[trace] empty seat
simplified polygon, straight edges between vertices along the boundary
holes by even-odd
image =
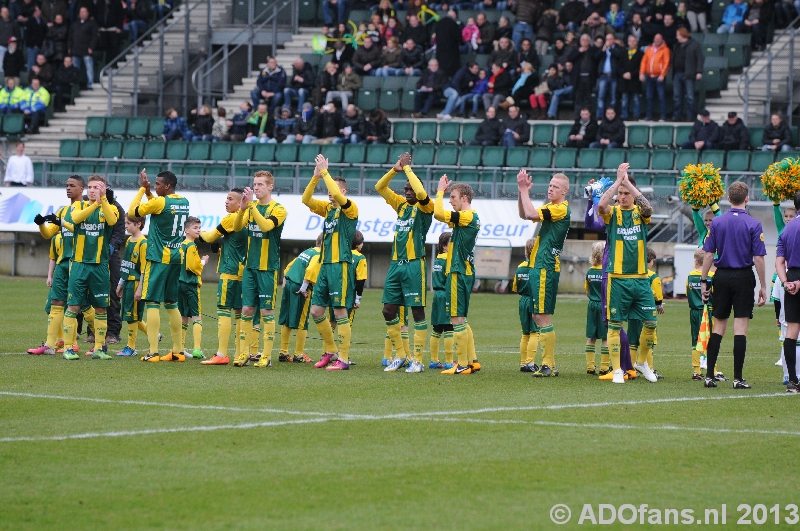
[[[601,159],[603,151],[602,149],[584,148],[580,150],[577,167],[584,169],[597,169],[601,167]]]
[[[526,168],[528,165],[529,158],[532,152],[531,148],[525,147],[516,147],[506,150],[506,166],[514,168]],[[545,149],[549,151],[549,148],[537,148],[540,149]]]
[[[740,172],[747,171],[750,165],[750,151],[729,151],[726,156],[725,167],[726,171],[736,171]]]
[[[186,142],[178,141],[167,142],[166,158],[172,161],[185,161],[187,158],[187,154],[188,146]]]
[[[123,140],[105,140],[102,144],[101,152],[100,157],[107,159],[113,159],[121,157],[123,148]]]
[[[87,137],[102,137],[105,133],[106,117],[93,116],[87,117],[86,122],[85,133]]]
[[[413,160],[415,165],[432,165],[434,162],[435,150],[433,145],[416,145],[413,150]]]
[[[252,148],[251,153],[252,153],[251,160],[254,162],[271,162],[274,160],[278,162],[295,161],[297,150],[297,146],[293,144],[254,144],[256,145],[251,144]],[[285,160],[278,158],[277,153],[279,149],[287,151],[284,155],[287,159]]]
[[[629,149],[627,155],[627,162],[629,163],[632,170],[644,170],[650,168],[650,152],[646,149]]]
[[[242,143],[233,143],[231,151],[231,160],[236,161],[247,161],[253,158],[253,144]],[[274,145],[273,147],[273,158],[274,156]]]
[[[564,148],[556,149],[553,163],[553,167],[561,169],[564,168],[576,168],[577,148]],[[599,160],[598,165],[599,167]]]
[[[364,163],[367,149],[367,145],[361,144],[345,144],[344,149],[343,157],[342,161],[349,164],[360,164]],[[371,150],[373,146],[369,146]]]
[[[488,167],[501,167],[505,165],[505,153],[507,148],[500,146],[488,146],[483,149],[482,165]]]
[[[555,127],[553,124],[535,122],[531,128],[532,144],[539,146],[552,146]]]
[[[188,144],[187,156],[187,160],[208,160],[209,156],[210,148],[211,144],[208,142],[192,142]]]
[[[140,139],[129,139],[124,142],[123,146],[123,150],[122,157],[128,159],[141,159],[144,157],[145,141]]]
[[[671,125],[654,125],[651,129],[651,138],[650,143],[655,148],[671,148],[673,145],[674,127]]]
[[[319,151],[331,164],[337,164],[343,161],[343,144],[330,144],[328,145],[323,145]],[[300,157],[300,151],[298,157],[299,162],[312,162],[315,157],[308,158],[308,159]],[[317,148],[319,147],[312,144],[311,144],[312,147]]]
[[[650,126],[646,125],[630,125],[627,129],[627,142],[629,147],[647,147],[649,144]]]
[[[416,124],[415,140],[419,143],[432,143],[437,141],[437,137],[438,123],[434,121],[418,121]]]
[[[443,122],[439,123],[438,140],[441,143],[460,143],[461,128],[460,123],[448,122]]]
[[[87,139],[81,141],[80,154],[81,158],[99,158],[101,149],[101,141],[98,139]]]
[[[389,145],[385,144],[372,144],[366,151],[366,164],[375,164],[384,165],[391,161],[388,156],[389,154]],[[347,162],[347,155],[345,155],[345,159]]]
[[[480,165],[482,152],[482,148],[479,146],[469,146],[469,147],[461,149],[459,159],[459,166],[464,167],[475,167]]]
[[[166,142],[159,140],[151,140],[146,143],[145,147],[144,158],[147,159],[165,159]]]
[[[414,122],[410,120],[395,120],[392,124],[392,138],[395,143],[409,143],[413,141],[414,129]]]
[[[454,145],[440,145],[437,149],[437,155],[436,164],[439,166],[455,166],[458,164],[459,152],[459,147]]]
[[[109,117],[106,119],[105,136],[122,138],[127,134],[128,119],[124,117]]]
[[[133,117],[128,119],[127,128],[127,136],[130,138],[143,138],[147,137],[149,128],[149,119],[145,117]]]
[[[75,139],[61,139],[59,149],[59,157],[64,158],[73,158],[78,157],[80,145],[79,140]]]
[[[606,149],[603,151],[603,155],[602,168],[605,169],[616,170],[625,160],[626,154],[625,150],[621,149]]]
[[[674,152],[671,150],[656,150],[652,152],[651,166],[653,170],[672,170],[674,162]]]
[[[223,161],[228,162],[231,158],[231,151],[232,145],[228,142],[213,142],[210,147],[209,160],[219,161]]]

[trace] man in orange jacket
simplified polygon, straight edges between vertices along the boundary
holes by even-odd
[[[646,120],[652,120],[653,112],[653,101],[654,93],[657,89],[660,105],[660,117],[659,121],[665,121],[666,115],[665,78],[669,69],[671,57],[671,53],[668,47],[667,47],[661,34],[656,34],[653,40],[653,44],[646,49],[640,68],[640,80],[645,83],[647,107],[646,108]]]

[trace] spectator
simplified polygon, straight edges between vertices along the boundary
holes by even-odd
[[[60,13],[55,15],[54,21],[47,29],[45,49],[47,58],[54,63],[61,63],[67,54],[67,45],[69,28],[64,22],[63,16]]]
[[[618,85],[622,72],[622,65],[624,50],[616,44],[615,36],[612,32],[605,36],[603,48],[596,53],[598,82],[597,80],[597,101],[596,118],[601,119],[604,112],[606,96],[610,96],[609,107],[615,107],[617,103],[616,97]]]
[[[25,23],[25,43],[27,54],[26,70],[29,70],[36,60],[36,56],[39,54],[43,47],[47,31],[47,26],[42,17],[41,8],[35,5],[32,16],[28,17]]]
[[[515,49],[510,39],[503,37],[499,39],[497,47],[489,56],[489,64],[496,64],[509,71],[515,69],[517,65]]]
[[[294,130],[292,135],[287,136],[283,143],[296,143],[309,144],[318,138],[319,132],[319,113],[315,110],[310,102],[305,102],[302,107],[299,117],[296,121]]]
[[[268,143],[295,143],[296,137],[293,136],[296,126],[296,119],[288,106],[283,106],[280,112],[280,116],[274,121],[272,137],[268,141]]]
[[[366,122],[364,117],[360,110],[353,104],[348,104],[346,111],[342,117],[342,126],[340,130],[340,136],[333,141],[334,144],[346,144],[348,143],[357,144],[366,138]]]
[[[750,32],[752,36],[751,42],[753,51],[760,51],[764,49],[766,42],[766,37],[764,29],[768,24],[762,24],[760,20],[769,21],[771,17],[771,13],[765,4],[763,0],[753,0],[743,21],[743,25],[741,31],[746,32]]]
[[[617,117],[614,107],[608,107],[605,111],[605,116],[598,127],[596,135],[596,140],[589,145],[590,148],[610,149],[621,148],[625,141],[625,125],[623,121]]]
[[[485,119],[481,122],[475,135],[475,139],[469,142],[468,145],[487,146],[497,146],[503,134],[503,123],[496,116],[496,108],[491,106],[486,109],[486,114]]]
[[[798,12],[800,12],[800,0],[782,0],[774,3],[775,15],[775,25],[776,29],[785,29],[795,17]]]
[[[632,120],[637,121],[640,119],[641,111],[640,101],[642,92],[642,85],[639,76],[643,54],[638,46],[638,41],[634,35],[628,35],[628,47],[625,54],[622,56],[620,85],[621,99],[621,118],[623,121],[628,120],[630,100],[633,99],[633,107]]]
[[[589,107],[582,107],[579,116],[575,121],[569,133],[568,140],[565,146],[576,148],[588,148],[590,144],[597,136],[598,127],[596,121],[592,118],[592,114]]]
[[[50,64],[42,53],[38,53],[34,63],[30,68],[28,74],[28,79],[32,79],[34,77],[38,77],[43,87],[51,87],[53,82],[55,73],[52,64]]]
[[[204,105],[198,110],[194,108],[191,112],[194,119],[191,131],[191,136],[190,140],[194,142],[203,141],[213,141],[213,135],[214,119],[212,115],[212,108],[208,105]]]
[[[457,13],[451,9],[447,12],[447,16],[443,17],[436,25],[436,45],[435,58],[439,61],[439,66],[444,75],[449,78],[454,75],[461,66],[459,50],[459,45],[461,41],[461,29],[457,21]]]
[[[461,67],[449,83],[443,94],[447,101],[444,109],[441,114],[437,114],[437,119],[441,119],[448,120],[452,118],[452,113],[460,104],[462,109],[464,104],[470,97],[470,92],[478,79],[479,66],[473,61],[469,61],[465,66]]]
[[[260,73],[257,79],[257,87],[250,93],[254,108],[258,106],[260,100],[266,101],[269,106],[270,112],[283,102],[283,92],[286,85],[286,74],[284,70],[277,65],[277,60],[273,57],[268,57],[267,61],[267,65]]]
[[[635,36],[637,40],[642,46],[646,46],[649,42],[646,40],[646,36],[642,22],[641,15],[635,12],[631,17],[631,22],[628,27],[627,31],[629,35]]]
[[[485,13],[479,12],[476,17],[476,24],[479,31],[479,35],[477,41],[478,47],[476,52],[480,54],[485,54],[492,50],[495,33],[494,25],[489,21],[487,19]]]
[[[73,23],[70,29],[70,34],[68,39],[67,52],[73,57],[73,61],[77,66],[82,65],[86,78],[86,87],[91,90],[94,76],[94,69],[93,54],[98,41],[98,28],[97,23],[89,18],[89,10],[85,7],[81,7],[79,11],[79,20]]]
[[[310,64],[306,62],[300,57],[294,60],[292,76],[283,92],[283,98],[284,106],[289,108],[291,112],[293,98],[297,96],[298,102],[298,109],[300,109],[305,101],[310,98],[314,85],[314,77],[313,70]]]
[[[689,29],[690,26],[687,17],[687,3],[683,1],[678,3],[677,9],[674,16],[676,26],[679,28],[683,27],[684,28]]]
[[[0,89],[0,114],[11,114],[21,112],[20,107],[25,99],[25,90],[17,85],[14,77],[6,77],[6,86]]]
[[[369,118],[366,122],[366,127],[365,132],[366,136],[365,141],[366,144],[387,144],[391,137],[391,122],[387,119],[384,110],[375,108],[370,111]]]
[[[588,34],[582,34],[580,37],[580,46],[573,55],[573,59],[575,74],[574,88],[576,109],[580,109],[584,107],[591,107],[592,92],[595,82],[597,71],[597,67],[595,55],[599,50],[591,46],[591,40]]]
[[[351,65],[345,63],[343,72],[339,74],[335,91],[328,91],[325,102],[330,104],[336,98],[340,98],[342,107],[346,109],[349,102],[349,97],[353,96],[356,90],[363,86],[361,78],[354,72]]]
[[[733,150],[748,150],[750,145],[748,129],[738,117],[736,112],[732,111],[728,113],[728,118],[721,128],[719,142],[719,148],[726,151]]]
[[[55,100],[55,111],[60,112],[65,112],[65,95],[71,96],[73,84],[77,86],[80,84],[80,71],[77,67],[73,65],[72,57],[68,55],[62,58],[63,66],[56,71],[54,78],[54,86],[56,95]]]
[[[507,148],[517,147],[527,143],[530,137],[530,126],[525,115],[521,115],[518,105],[513,105],[508,108],[509,117],[503,123],[504,132],[502,136],[501,145]]]
[[[529,39],[523,39],[519,50],[515,52],[514,60],[516,76],[520,75],[522,71],[522,66],[527,63],[531,65],[532,69],[538,74],[538,70],[540,66],[539,54],[537,52]]]
[[[680,148],[687,149],[694,149],[698,151],[706,149],[713,149],[718,142],[719,138],[719,127],[715,122],[711,120],[709,110],[703,109],[700,113],[700,119],[695,122],[690,133],[689,140],[682,143]]]
[[[565,40],[562,36],[555,39],[553,54],[553,59],[560,73],[563,72],[566,63],[575,49],[572,45],[567,45]]]
[[[25,67],[25,59],[21,50],[18,46],[17,37],[10,37],[8,44],[8,49],[3,59],[3,66],[4,76],[14,78],[17,85],[20,85],[20,75]]]
[[[428,67],[417,82],[412,117],[418,118],[422,117],[426,117],[434,101],[442,97],[442,94],[447,85],[447,77],[445,73],[439,69],[439,62],[435,59],[431,59],[428,63]]]
[[[39,134],[39,125],[46,120],[46,110],[50,103],[50,94],[41,84],[39,78],[33,77],[30,81],[30,86],[25,92],[25,98],[21,104],[20,109],[25,116],[25,129],[27,134]]]
[[[652,45],[647,47],[642,60],[640,68],[640,81],[645,82],[647,103],[646,114],[646,120],[652,120],[653,112],[653,105],[654,93],[657,91],[660,104],[660,121],[664,121],[666,117],[666,100],[664,86],[664,81],[669,69],[671,54],[669,49],[665,44],[661,35],[656,33]]]
[[[267,132],[268,128],[269,114],[267,103],[263,101],[259,103],[255,112],[251,113],[247,121],[245,143],[268,143],[270,139]]]
[[[136,42],[139,38],[139,36],[147,31],[152,15],[151,7],[148,0],[128,0],[125,14],[127,21],[124,26],[125,30],[130,32],[131,42]]]
[[[685,28],[680,28],[677,32],[677,44],[674,49],[673,61],[673,121],[681,121],[681,110],[685,101],[686,107],[686,121],[691,121],[696,114],[695,105],[695,87],[696,81],[701,79],[704,66],[704,56],[700,44],[692,38],[690,32]]]
[[[574,89],[574,84],[575,80],[573,63],[570,61],[565,62],[565,69],[560,78],[558,85],[552,92],[551,100],[547,115],[548,118],[552,119],[556,119],[558,115],[558,108],[561,98],[572,96]]]
[[[632,21],[634,15],[636,14],[640,15],[642,23],[646,22],[650,22],[653,14],[653,8],[651,4],[646,0],[635,0],[635,2],[631,5],[629,14]]]
[[[525,63],[522,73],[513,86],[511,91],[511,95],[503,102],[499,106],[504,109],[508,109],[512,105],[517,104],[518,107],[521,102],[529,102],[534,90],[539,84],[539,79],[538,72],[535,72],[530,63]]]
[[[247,135],[247,123],[252,112],[252,103],[245,101],[240,104],[240,112],[234,115],[231,120],[227,120],[228,134],[223,136],[222,140],[226,141],[239,142],[244,141]]]
[[[425,57],[423,49],[420,45],[417,45],[413,39],[407,39],[404,43],[403,49],[401,50],[400,65],[402,72],[395,71],[395,75],[420,76],[425,65]]]
[[[396,37],[390,37],[387,41],[387,45],[382,51],[382,66],[374,72],[376,76],[388,77],[398,75],[404,75],[404,71],[401,67],[401,56],[402,50],[399,44],[399,39]]]
[[[229,130],[228,121],[226,117],[226,110],[223,106],[216,109],[217,114],[217,118],[214,122],[212,129],[212,140],[215,142],[219,141],[229,136],[228,133]]]
[[[510,24],[510,20],[505,16],[501,16],[498,22],[498,25],[494,37],[493,46],[496,47],[498,43],[501,38],[505,38],[512,39],[513,35],[513,29]]]
[[[589,0],[582,14],[582,21],[586,21],[594,15],[597,15],[602,23],[606,23],[604,17],[609,8],[608,3],[604,0]]]
[[[373,13],[380,16],[383,23],[388,25],[388,19],[396,17],[396,13],[394,9],[391,4],[391,0],[380,0],[379,4]]]
[[[4,64],[4,57],[7,51],[7,44],[12,37],[19,39],[21,36],[20,29],[16,20],[12,19],[8,7],[4,6],[0,8],[0,65]]]
[[[12,155],[7,159],[4,183],[6,187],[15,186],[29,186],[34,184],[34,174],[32,161],[28,156],[24,154],[24,142],[18,141],[16,145],[16,155]]]
[[[780,114],[774,112],[770,118],[770,124],[764,130],[762,137],[762,151],[786,152],[791,150],[791,132],[789,126],[782,121]]]
[[[337,80],[337,65],[332,62],[328,62],[323,69],[319,76],[318,75],[316,86],[313,93],[313,100],[315,105],[318,106],[326,100],[327,94],[336,90]]]
[[[428,48],[429,38],[427,29],[419,20],[417,16],[413,15],[408,17],[408,24],[404,29],[402,33],[402,39],[404,42],[410,39],[413,40],[416,45],[420,46],[424,49]]]
[[[320,125],[320,137],[310,143],[315,144],[331,144],[333,141],[341,136],[340,130],[342,129],[342,114],[333,103],[328,103],[321,108]]]
[[[529,101],[534,113],[531,119],[543,119],[547,118],[547,105],[546,98],[556,90],[563,87],[562,77],[559,75],[557,67],[552,64],[543,77],[540,84],[534,88],[533,93],[529,97]]]
[[[611,2],[609,11],[605,14],[606,21],[614,30],[616,32],[621,32],[625,31],[627,22],[624,12],[619,11],[619,0]]]
[[[689,0],[688,9],[686,15],[692,34],[700,32],[707,33],[706,8],[707,3],[706,0]]]
[[[515,49],[519,49],[522,39],[527,38],[533,42],[534,40],[534,30],[535,24],[541,13],[541,4],[536,0],[515,0],[511,10],[516,16],[516,20],[514,25],[512,38]]]
[[[330,26],[334,24],[335,20],[341,23],[346,22],[349,9],[349,0],[323,0],[322,4],[324,21],[326,25]],[[336,8],[336,20],[333,16],[333,9]]]
[[[63,20],[68,14],[68,8],[66,0],[45,0],[41,3],[42,9],[42,16],[48,27],[52,26],[55,22],[56,15],[61,15],[63,24]]]
[[[662,24],[648,24],[645,29],[648,30],[653,35],[660,33],[666,44],[673,51],[677,42],[677,38],[676,34],[678,29],[674,21],[674,15],[668,13],[664,15],[664,20]]]
[[[391,38],[395,38],[398,40],[398,44],[402,33],[402,26],[396,18],[391,18],[385,28],[382,35],[384,41],[387,42]],[[397,48],[400,48],[399,44]]]
[[[480,38],[480,31],[473,17],[468,17],[467,22],[461,30],[461,45],[459,49],[460,53],[464,54],[475,53],[478,48],[478,41]]]
[[[537,54],[542,56],[547,54],[551,45],[554,41],[554,35],[558,25],[558,12],[553,9],[546,9],[536,22],[536,32],[535,49]]]
[[[717,29],[717,34],[729,34],[741,32],[743,23],[748,7],[742,0],[733,0],[733,3],[727,6],[722,17],[722,22]]]
[[[498,105],[510,96],[513,85],[513,81],[511,77],[504,68],[496,63],[491,63],[491,69],[492,73],[488,82],[488,92],[483,94],[482,98],[485,109],[492,107],[498,108]]]
[[[585,8],[582,1],[574,0],[570,0],[562,6],[559,12],[558,21],[559,22],[558,27],[559,31],[568,31],[566,30],[577,32],[582,24],[583,20],[582,15]]]
[[[354,54],[352,63],[354,71],[361,76],[369,76],[367,75],[377,76],[381,75],[379,71],[382,65],[383,60],[381,50],[373,43],[371,38],[367,37],[364,41],[362,46],[357,49]]]
[[[478,81],[474,83],[467,99],[459,101],[459,111],[464,118],[468,118],[468,114],[465,108],[467,101],[471,101],[472,109],[469,116],[474,120],[477,116],[478,108],[483,95],[488,92],[489,77],[485,69],[480,69],[478,73]]]
[[[337,40],[334,44],[333,48],[334,50],[330,61],[339,67],[344,64],[351,63],[354,52],[355,51],[351,45],[341,40]]]
[[[162,138],[166,141],[183,140],[190,141],[192,137],[192,134],[185,120],[181,117],[179,117],[177,110],[171,107],[165,112],[166,118],[162,132]]]
[[[96,8],[93,14],[94,19],[98,26],[99,30],[99,35],[97,49],[104,52],[104,56],[109,60],[116,57],[119,53],[119,49],[121,42],[121,36],[123,29],[125,16],[125,12],[121,1],[117,0],[97,0]]]
[[[592,42],[599,38],[604,39],[608,33],[614,33],[614,29],[608,24],[603,22],[600,14],[595,13],[586,19],[586,23],[580,28],[580,33],[589,35]]]

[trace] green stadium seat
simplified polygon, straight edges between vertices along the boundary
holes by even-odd
[[[439,166],[456,166],[458,163],[459,152],[460,150],[458,146],[452,145],[441,145],[437,147],[437,153],[436,164]]]
[[[212,165],[207,165],[205,169],[205,176],[214,176],[218,177],[223,176],[228,176],[230,172],[227,165],[223,164],[216,164]]]
[[[144,159],[165,159],[166,142],[159,140],[149,140],[145,145]]]
[[[5,116],[2,122],[2,132],[11,139],[15,139],[22,135],[24,131],[24,114],[10,114]]]
[[[204,175],[205,173],[205,165],[199,164],[183,164],[183,175],[180,181],[183,188],[194,190],[202,190],[206,188]]]
[[[507,148],[503,146],[488,146],[483,149],[482,165],[486,167],[501,167],[505,165],[505,153]]]
[[[463,122],[461,129],[461,142],[465,145],[474,139],[477,133],[480,123],[478,122]]]
[[[59,157],[64,158],[74,158],[78,157],[80,145],[79,140],[73,139],[61,139],[59,149]]]
[[[459,162],[459,167],[476,167],[480,165],[482,152],[481,146],[468,146],[470,147],[460,149]]]
[[[377,191],[375,189],[375,185],[385,173],[384,169],[380,168],[366,168],[364,171],[364,193],[367,195],[377,195]]]
[[[456,144],[460,142],[461,128],[460,123],[449,122],[444,121],[439,124],[438,139],[439,143]]]
[[[681,149],[676,152],[675,163],[675,169],[682,173],[686,165],[693,164],[698,164],[699,153],[695,150],[691,149]]]
[[[358,166],[359,167],[346,168],[342,168],[340,173],[343,178],[349,183],[360,183],[361,177],[362,167]],[[353,187],[353,184],[349,184],[349,186]]]
[[[357,27],[361,22],[369,22],[370,18],[370,14],[371,14],[369,10],[352,10],[349,14],[349,20],[354,21]]]
[[[704,75],[706,91],[711,91],[726,90],[728,82],[728,61],[727,57],[706,57],[704,65]]]
[[[415,139],[417,143],[433,143],[437,141],[437,137],[438,123],[434,121],[417,121],[416,126]]]
[[[430,165],[434,165],[435,149],[433,145],[418,145],[413,148],[412,156],[414,164],[419,166]]]
[[[553,149],[549,147],[535,147],[528,150],[530,151],[528,167],[533,168],[550,168],[553,155]],[[526,148],[515,148],[518,149],[528,149]]]
[[[517,197],[517,184],[516,180],[517,170],[507,170],[502,173],[502,180],[499,182],[497,187],[498,195],[505,197]]]
[[[625,161],[626,153],[624,149],[604,149],[603,154],[602,168],[604,169],[615,170]]]
[[[353,164],[363,164],[365,159],[367,149],[367,145],[363,144],[346,144],[344,147],[344,152],[342,162]]]
[[[212,190],[227,191],[230,187],[230,174],[228,166],[223,164],[216,164],[214,165],[207,165],[205,173],[206,179],[206,190]]]
[[[312,144],[313,147],[320,150],[318,152],[328,159],[329,163],[336,164],[343,162],[343,144],[333,144],[323,145],[320,149]],[[312,162],[315,157],[307,158],[303,158],[299,156],[299,162]],[[299,154],[302,152],[299,149]]]
[[[416,83],[420,77],[416,76],[408,76],[402,90],[402,95],[400,105],[401,111],[406,111],[410,112],[413,111],[414,105],[414,100],[416,92]]]
[[[671,125],[655,125],[651,127],[651,138],[650,142],[653,148],[669,148],[673,147],[674,127]]]
[[[409,143],[413,142],[414,134],[414,121],[410,120],[395,120],[392,124],[392,138],[395,143]]]
[[[127,128],[127,137],[132,138],[145,138],[148,136],[149,124],[149,119],[145,117],[133,117],[128,119]]]
[[[380,90],[380,108],[392,111],[398,111],[400,107],[400,102],[403,88],[391,88],[385,87]],[[400,78],[387,78],[390,79],[402,79]]]
[[[389,151],[388,158],[379,164],[384,165],[388,162],[396,162],[403,153],[410,152],[412,151],[410,146],[407,144],[398,144],[389,144]]]
[[[81,158],[100,158],[101,146],[102,144],[100,139],[90,138],[92,139],[81,140],[80,153]]]
[[[575,168],[578,151],[576,148],[565,148],[556,149],[553,163],[553,167],[561,169],[564,168]],[[598,168],[599,166],[599,160],[598,162]]]
[[[139,165],[135,163],[118,163],[115,168],[116,176],[115,182],[122,187],[132,188],[138,186],[139,178],[139,173],[141,169]]]
[[[233,143],[231,151],[231,160],[236,161],[247,161],[252,159],[253,155],[253,145],[242,142],[240,143]],[[272,158],[274,158],[274,145],[273,150]]]
[[[703,39],[702,46],[703,53],[706,58],[711,57],[717,57],[721,56],[727,40],[727,34],[706,33]]]
[[[528,167],[529,158],[532,152],[532,149],[527,147],[515,147],[513,148],[509,148],[506,152],[506,166],[514,168],[524,168]],[[535,149],[544,149],[549,150],[549,148],[532,148]]]
[[[152,138],[158,138],[162,137],[165,118],[163,117],[157,117],[155,118],[151,118],[149,122],[148,135]]]
[[[249,185],[248,180],[252,179],[252,175],[255,170],[255,166],[245,163],[236,164],[234,170],[234,174],[237,185]]]
[[[729,58],[729,68],[740,68],[749,64],[749,59],[751,52],[751,41],[752,35],[748,33],[727,34],[727,40],[724,47],[724,56]]]
[[[128,119],[124,117],[109,117],[106,119],[105,134],[106,137],[115,137],[122,138],[127,135]]]
[[[287,162],[312,162],[318,154],[320,154],[323,146],[311,144],[300,144],[297,148],[297,155],[295,160]]]
[[[632,170],[645,170],[650,168],[650,152],[646,149],[634,149],[636,148],[628,150],[627,156],[627,162],[629,163]]]
[[[106,159],[113,159],[121,157],[123,148],[123,140],[113,140],[109,139],[102,142],[101,152],[100,157]]]
[[[771,151],[765,152],[760,151],[755,151],[751,154],[749,170],[763,173],[775,160],[775,152]]]
[[[274,148],[274,158],[275,162],[297,162],[298,144],[278,144],[273,146]],[[266,160],[265,160],[262,162],[271,162]],[[255,147],[263,146],[260,144]],[[254,152],[254,161],[255,159],[255,150]]]
[[[555,128],[554,124],[535,122],[531,128],[532,143],[536,146],[552,146]]]
[[[650,126],[638,124],[640,125],[629,125],[627,128],[627,143],[629,147],[645,147],[649,146]]]
[[[713,164],[714,168],[720,169],[724,167],[725,151],[721,150],[705,150],[701,152],[699,162],[702,164],[709,163]]]
[[[188,143],[180,141],[170,141],[172,142],[167,142],[166,157],[168,160],[175,161],[184,161],[187,159]]]
[[[572,124],[558,124],[556,128],[556,142],[557,146],[565,146],[569,138],[569,133],[572,127]]]
[[[211,143],[207,142],[192,142],[188,144],[187,156],[187,160],[208,160],[209,156]]]
[[[101,117],[97,116],[95,117],[87,117],[86,121],[86,125],[85,132],[86,136],[90,138],[98,138],[104,136],[105,132],[106,122],[106,117]]]
[[[297,145],[289,144],[251,144],[252,149],[251,152],[252,153],[251,160],[254,162],[273,162],[273,160],[279,162],[292,162],[296,159]],[[285,161],[283,158],[279,159],[277,153],[282,149],[287,152],[285,156],[287,157]],[[281,146],[286,146],[286,148],[282,148]]]
[[[536,196],[546,196],[551,178],[553,178],[549,172],[533,172],[531,176],[532,184],[532,193]]]
[[[74,165],[74,172],[85,177],[95,172],[96,164],[92,162],[79,162]]]
[[[753,126],[749,128],[750,144],[751,149],[760,150],[763,145],[762,141],[765,128],[764,126]]]
[[[384,78],[376,76],[368,76],[362,76],[362,88],[372,90],[377,90],[381,88]]]
[[[689,141],[692,125],[679,125],[675,127],[675,146],[679,149],[684,141],[685,142]]]
[[[357,94],[357,101],[358,107],[365,111],[369,111],[378,107],[378,96],[379,92],[377,88],[376,89],[360,88]],[[371,79],[375,79],[375,77],[369,76],[364,78],[366,80]]]
[[[220,161],[228,162],[231,158],[231,151],[232,145],[228,142],[213,142],[210,147],[209,160]]]
[[[61,184],[65,183],[68,177],[73,174],[74,165],[71,163],[57,162],[48,164],[48,183],[61,185]]]
[[[140,159],[144,158],[145,141],[140,139],[129,139],[124,142],[123,146],[123,150],[122,157],[128,159]]]
[[[296,166],[282,166],[275,169],[273,174],[275,179],[275,189],[277,192],[290,193],[294,191],[294,187],[296,171]]]
[[[725,164],[725,170],[741,172],[748,171],[750,164],[750,151],[729,151],[727,154]]]
[[[578,158],[578,163],[577,167],[583,169],[597,169],[601,167],[601,162],[603,150],[602,149],[584,148],[580,150]],[[558,163],[555,167],[561,167]]]
[[[391,162],[388,156],[389,154],[389,145],[385,144],[372,144],[366,151],[366,164],[373,164],[384,165],[388,162]],[[345,154],[345,160],[347,160],[347,154]]]
[[[656,189],[657,187],[656,193],[659,195],[666,195],[670,192],[664,189],[668,187],[673,188],[677,185],[676,175],[672,173],[658,173],[653,175],[652,184]]]
[[[653,170],[672,170],[674,167],[674,152],[671,150],[654,150],[652,153],[651,165]]]

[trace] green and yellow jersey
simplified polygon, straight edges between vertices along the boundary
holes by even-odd
[[[321,174],[330,190],[335,189],[339,198],[342,202],[337,201],[340,206],[334,207],[332,202],[318,200],[311,197],[318,181],[318,178],[312,178],[303,196],[303,201],[310,209],[314,213],[323,217],[323,241],[321,249],[322,263],[324,264],[345,262],[352,263],[352,241],[358,222],[358,209],[355,203],[338,192],[338,185],[334,181],[327,170],[322,170]]]
[[[202,285],[202,281],[201,277],[203,268],[203,264],[198,252],[197,247],[194,241],[187,239],[182,242],[179,251],[182,263],[181,271],[179,281],[184,283],[191,284]]]
[[[129,208],[128,214],[135,217],[150,215],[148,234],[148,245],[146,259],[153,262],[169,264],[181,264],[180,248],[184,237],[184,226],[189,214],[189,201],[184,197],[176,194],[160,197],[156,197],[150,194],[146,203],[140,204],[145,192],[145,188],[140,188],[133,200]]]
[[[304,280],[311,280],[305,277],[311,263],[319,261],[315,259],[320,253],[320,248],[312,247],[302,252],[285,267],[284,272],[284,276],[289,280],[298,284],[302,284]]]
[[[446,270],[446,274],[453,272],[469,275],[474,275],[474,248],[477,237],[480,231],[480,222],[477,212],[473,210],[462,211],[458,212],[444,210],[443,205],[444,192],[438,191],[436,197],[434,215],[436,219],[445,223],[453,229],[450,242],[448,246]]]
[[[593,266],[588,269],[584,283],[584,288],[590,301],[595,302],[601,302],[602,283],[603,271],[601,266]]]
[[[657,273],[653,271],[648,269],[647,273],[647,277],[650,283],[652,292],[654,296],[654,299],[657,305],[662,304],[663,300],[663,296],[662,285],[661,280]]]
[[[72,258],[74,250],[74,227],[71,216],[72,207],[77,205],[81,210],[90,203],[82,201],[78,201],[70,205],[66,205],[59,208],[55,213],[57,217],[61,219],[61,226],[45,223],[39,226],[40,233],[44,238],[49,239],[53,238],[56,234],[60,234],[62,241],[63,251],[57,263],[61,263],[64,260],[68,260]]]
[[[280,269],[280,245],[282,232],[286,215],[286,210],[284,206],[273,200],[266,204],[261,204],[257,201],[250,202],[246,210],[240,210],[234,221],[234,230],[238,231],[247,228],[247,248],[245,256],[245,268],[264,271],[274,271]]]
[[[699,209],[693,209],[692,214],[694,224],[699,236],[698,247],[702,247],[707,237],[709,232],[704,223],[704,216],[701,215]],[[710,207],[715,217],[716,217],[722,214],[718,204],[714,203]]]
[[[702,310],[704,304],[702,298],[702,292],[701,271],[697,269],[690,271],[687,277],[686,288],[687,297],[690,309],[693,310]],[[712,290],[707,304],[710,310],[712,309],[713,293],[713,280],[714,272],[709,270],[707,277],[712,282]]]
[[[63,243],[63,238],[60,233],[56,233],[50,240],[49,252],[49,256],[50,260],[54,260],[56,264],[60,264],[63,258],[63,252],[64,248]]]
[[[248,235],[246,231],[234,231],[234,225],[237,214],[227,214],[216,228],[201,234],[202,239],[209,243],[222,239],[216,271],[222,280],[241,280],[247,248]]]
[[[147,246],[147,238],[142,235],[136,241],[130,236],[126,241],[120,268],[120,278],[127,281],[135,281],[139,280],[143,271],[143,263],[145,258]]]
[[[516,270],[515,275],[512,281],[512,292],[516,293],[522,296],[527,296],[526,290],[529,282],[531,268],[527,259],[519,264]]]
[[[537,209],[541,225],[529,258],[529,267],[539,269],[560,272],[560,258],[570,225],[571,213],[568,202],[566,201],[556,204],[549,202]]]
[[[432,275],[431,284],[434,291],[444,291],[446,288],[446,277],[447,253],[445,252],[437,255],[432,266]]]
[[[108,240],[119,217],[119,212],[115,206],[109,203],[104,196],[101,203],[91,202],[81,202],[86,205],[83,209],[76,202],[71,209],[71,215],[74,225],[74,250],[72,260],[76,262],[91,264],[107,264],[109,252],[108,247]]]
[[[647,243],[647,226],[651,219],[643,217],[638,205],[634,205],[631,209],[623,209],[619,206],[612,206],[607,214],[601,216],[606,224],[609,249],[607,271],[612,277],[647,278],[647,273],[646,247]]]
[[[353,280],[358,281],[365,281],[368,279],[368,275],[367,262],[366,257],[357,250],[352,250],[353,259],[353,263],[354,267],[352,269],[354,276]]]
[[[404,170],[418,197],[418,202],[413,205],[409,204],[405,198],[388,188],[390,180],[398,173],[392,168],[376,185],[376,189],[397,214],[391,260],[395,261],[412,260],[426,257],[425,239],[432,222],[434,206],[424,189],[424,187],[409,166],[405,166]],[[416,192],[419,188],[420,192]]]

